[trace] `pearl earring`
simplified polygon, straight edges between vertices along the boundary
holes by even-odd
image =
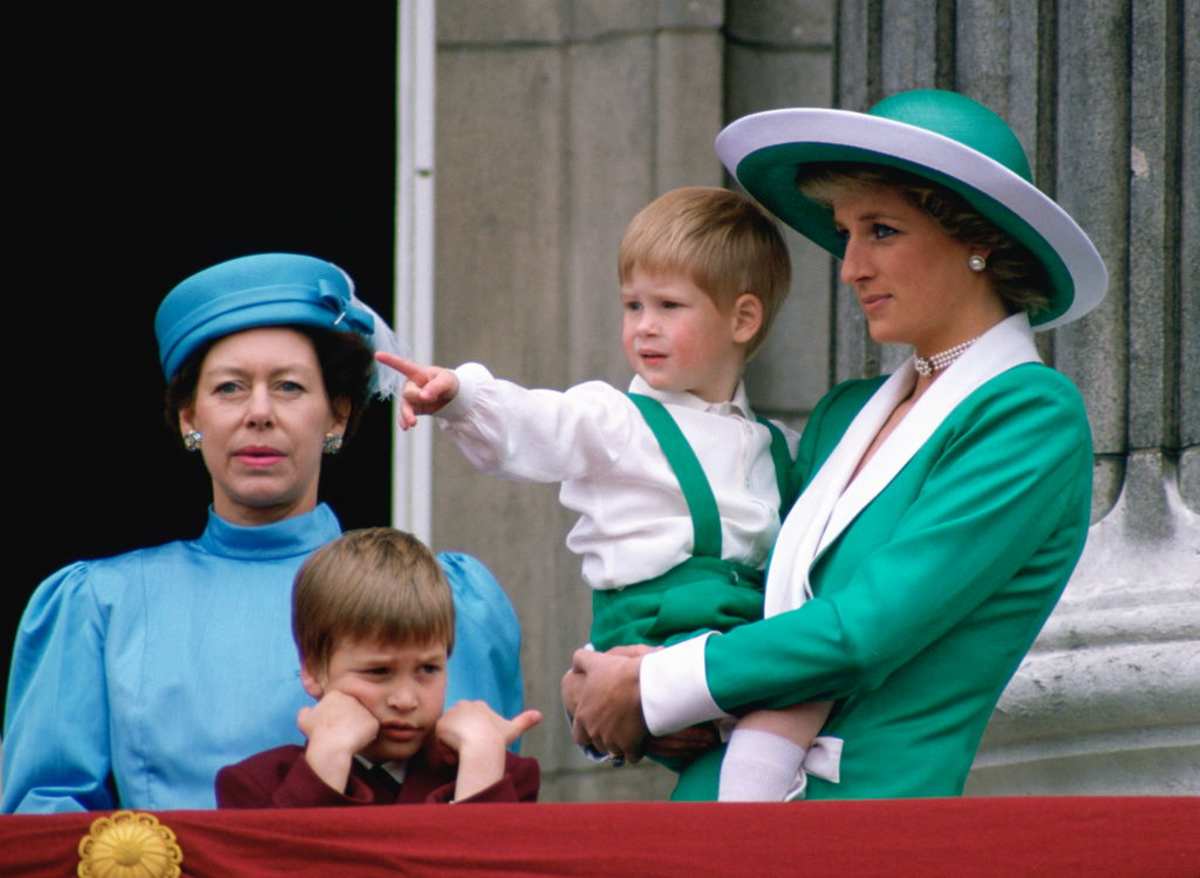
[[[968,267],[974,272],[981,272],[986,268],[987,264],[986,259],[982,256],[978,254],[972,254],[967,261]]]

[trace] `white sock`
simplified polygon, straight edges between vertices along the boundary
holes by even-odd
[[[767,732],[749,729],[736,728],[731,736],[721,765],[718,801],[768,801],[781,802],[796,787],[806,749],[783,737]]]

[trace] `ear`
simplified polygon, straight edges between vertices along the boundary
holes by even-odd
[[[331,404],[332,421],[331,430],[339,433],[344,434],[352,411],[352,404],[349,397],[342,396],[335,399],[331,400]]]
[[[194,429],[194,406],[190,405],[182,407],[178,410],[178,417],[180,434],[185,436]]]
[[[740,344],[747,344],[755,337],[762,327],[764,319],[764,307],[760,298],[752,293],[743,293],[738,296],[733,305],[732,311],[733,337],[734,341]]]
[[[312,698],[319,700],[324,695],[324,688],[320,680],[318,675],[314,675],[307,663],[302,663],[300,671],[300,677],[303,688]]]

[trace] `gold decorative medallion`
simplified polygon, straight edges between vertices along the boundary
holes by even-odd
[[[77,871],[78,878],[178,878],[181,874],[182,851],[172,830],[165,826],[152,814],[123,810],[92,821],[89,833],[81,839],[78,848],[80,859]]]

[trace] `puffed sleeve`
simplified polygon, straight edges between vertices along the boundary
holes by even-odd
[[[453,591],[456,616],[454,649],[449,661],[446,709],[459,700],[483,700],[500,716],[515,716],[523,710],[523,686],[520,659],[521,632],[517,616],[509,598],[487,567],[469,555],[445,552],[437,555]]]
[[[4,725],[3,811],[41,813],[105,809],[115,807],[108,783],[111,766],[108,698],[103,659],[108,615],[97,600],[87,563],[76,563],[51,576],[39,586],[22,616],[13,651]]]

